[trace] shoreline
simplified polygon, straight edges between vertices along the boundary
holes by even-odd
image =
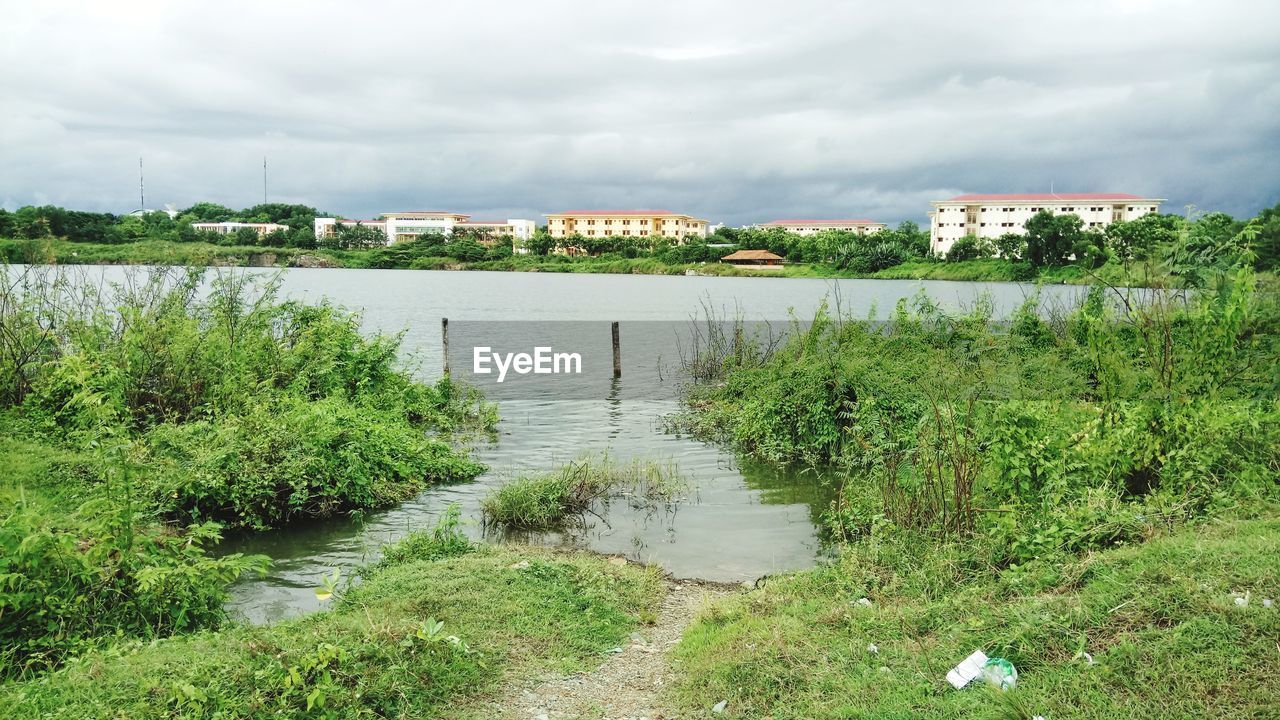
[[[372,263],[367,251],[331,251],[294,248],[271,248],[149,241],[116,245],[77,243],[60,240],[33,247],[10,240],[0,240],[0,257],[11,263],[89,266],[185,266],[326,269],[427,270],[552,273],[607,275],[656,275],[663,276],[854,280],[914,280],[1072,285],[1108,284],[1148,288],[1152,283],[1121,266],[1110,265],[1091,271],[1072,265],[1047,269],[1031,277],[1020,276],[1017,265],[995,258],[951,262],[939,261],[910,261],[872,273],[860,273],[817,264],[792,263],[771,271],[719,263],[670,264],[651,258],[598,257],[587,259],[547,256],[537,259],[522,255],[500,260],[462,261],[450,258],[419,258],[409,263],[380,266]]]

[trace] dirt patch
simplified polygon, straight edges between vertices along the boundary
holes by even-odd
[[[663,692],[674,676],[667,658],[668,651],[680,641],[683,632],[706,604],[735,592],[733,587],[693,581],[670,581],[655,624],[639,628],[595,671],[562,677],[534,679],[508,687],[503,695],[493,702],[493,708],[505,720],[665,720],[678,717],[662,703]]]

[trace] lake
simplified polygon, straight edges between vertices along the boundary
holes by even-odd
[[[298,523],[281,530],[229,537],[223,551],[265,554],[274,560],[267,576],[243,579],[232,588],[232,612],[253,622],[268,621],[317,609],[314,591],[321,575],[336,567],[350,568],[376,558],[382,545],[414,530],[430,527],[450,504],[459,505],[471,536],[494,540],[480,524],[479,501],[493,488],[522,473],[551,470],[586,453],[607,452],[619,461],[635,458],[674,464],[691,482],[687,498],[672,507],[642,507],[620,500],[572,532],[528,533],[499,539],[578,547],[658,564],[675,576],[745,582],[769,574],[813,566],[824,552],[815,527],[832,494],[815,472],[787,472],[740,462],[723,449],[663,432],[662,418],[678,409],[677,349],[667,338],[704,309],[785,326],[790,317],[807,318],[825,300],[856,317],[885,316],[899,300],[924,292],[949,309],[971,306],[985,293],[1002,316],[1020,305],[1035,288],[1011,283],[994,283],[375,270],[293,269],[280,272],[284,294],[307,301],[326,299],[361,313],[366,329],[403,332],[403,349],[425,381],[442,375],[441,318],[450,318],[451,370],[465,378],[475,337],[499,337],[517,346],[547,343],[589,346],[583,376],[534,382],[514,377],[499,386],[486,377],[480,383],[502,414],[496,441],[476,444],[476,456],[491,468],[473,482],[434,487],[395,508],[348,517]],[[621,324],[623,375],[615,380],[607,359],[609,322]],[[1080,287],[1050,286],[1040,291],[1045,302],[1067,304],[1084,292]],[[123,269],[103,268],[110,277]]]

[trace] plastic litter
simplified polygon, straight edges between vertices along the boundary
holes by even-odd
[[[1273,601],[1269,598],[1264,598],[1262,601],[1262,605],[1265,607],[1270,608],[1273,606]]]
[[[862,597],[855,601],[850,604],[856,604],[863,607],[871,607],[873,603],[867,597]]]
[[[878,654],[878,650],[879,650],[878,646],[874,643],[870,643],[867,647],[867,651],[872,654]]]
[[[727,700],[722,700],[714,705],[710,710],[714,713],[723,713],[727,706]]]
[[[982,673],[985,680],[990,684],[1002,690],[1010,690],[1016,686],[1017,678],[1017,671],[1013,664],[1004,658],[990,658],[983,664]]]
[[[984,652],[976,649],[974,652],[949,671],[946,676],[947,681],[956,689],[961,689],[983,673],[983,667],[988,659]]]

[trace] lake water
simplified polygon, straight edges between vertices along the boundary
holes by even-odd
[[[472,536],[485,539],[478,503],[491,489],[522,473],[550,470],[585,453],[606,452],[620,460],[635,458],[674,464],[691,481],[688,496],[674,507],[637,508],[620,501],[572,532],[526,534],[513,539],[543,544],[575,546],[658,564],[676,576],[736,582],[813,565],[823,553],[815,523],[830,501],[829,491],[813,472],[783,472],[741,463],[722,449],[663,432],[661,419],[678,409],[673,350],[659,339],[667,329],[685,326],[703,308],[784,325],[791,316],[808,317],[826,298],[854,316],[886,315],[898,301],[923,291],[949,309],[969,306],[986,293],[1001,315],[1017,307],[1033,289],[1019,284],[868,280],[839,280],[374,270],[294,269],[283,271],[283,290],[289,297],[315,301],[326,299],[362,313],[367,328],[404,333],[404,350],[414,358],[425,381],[441,376],[441,317],[450,318],[451,366],[458,375],[461,353],[471,353],[469,333],[515,335],[521,343],[537,343],[549,335],[590,336],[593,354],[597,345],[608,352],[608,321],[620,322],[624,363],[622,377],[614,380],[609,363],[585,362],[588,378],[520,385],[521,380],[484,385],[503,415],[496,442],[478,444],[475,455],[491,468],[473,482],[434,487],[396,508],[350,517],[300,523],[281,530],[227,538],[225,550],[269,555],[274,562],[266,577],[244,579],[232,588],[233,612],[257,623],[314,610],[319,576],[335,567],[350,568],[377,557],[381,545],[410,531],[428,527],[452,504],[459,505]],[[1069,303],[1083,289],[1052,285],[1041,292],[1046,303]]]

